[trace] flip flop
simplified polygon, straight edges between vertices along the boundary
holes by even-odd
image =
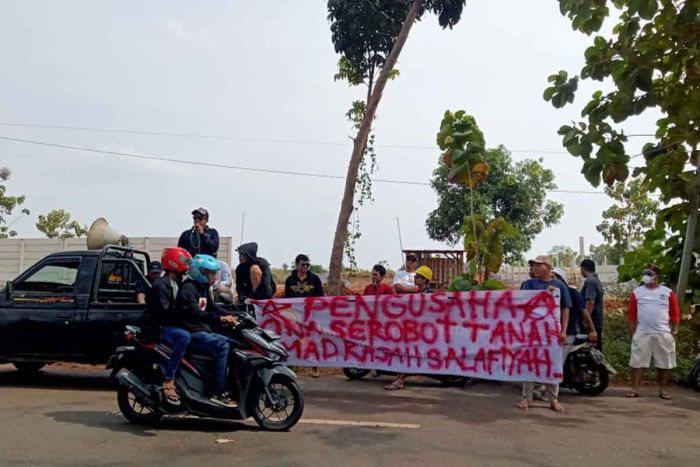
[[[402,384],[396,383],[392,383],[384,387],[385,390],[399,390],[404,389],[404,385]]]
[[[625,394],[625,397],[630,398],[637,398],[639,397],[639,393],[635,391],[630,391]]]

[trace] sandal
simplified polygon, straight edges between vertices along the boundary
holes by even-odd
[[[673,399],[671,395],[667,392],[663,392],[659,394],[659,397],[664,400],[671,400]]]
[[[517,408],[521,410],[528,410],[530,406],[530,401],[523,399],[516,405]]]
[[[384,389],[387,390],[399,390],[404,389],[404,385],[403,383],[393,382],[390,384],[385,386]]]
[[[171,380],[163,383],[163,393],[167,402],[172,405],[180,405],[181,403],[180,397],[177,393],[176,388],[174,382]]]
[[[630,398],[636,398],[640,397],[639,393],[636,391],[630,391],[625,394],[625,397]]]

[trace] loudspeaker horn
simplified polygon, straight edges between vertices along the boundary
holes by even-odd
[[[126,246],[129,244],[128,238],[120,232],[110,227],[106,219],[102,218],[98,218],[91,225],[87,234],[87,246],[89,250],[95,250],[102,249],[105,245],[114,244]]]

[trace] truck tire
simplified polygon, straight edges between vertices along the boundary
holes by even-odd
[[[35,373],[42,369],[47,363],[41,362],[12,362],[13,366],[19,371],[23,373]]]

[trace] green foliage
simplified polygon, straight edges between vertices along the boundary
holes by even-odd
[[[445,112],[437,137],[438,146],[443,152],[441,158],[442,163],[449,169],[447,177],[450,182],[468,186],[470,188],[474,188],[489,174],[489,166],[485,159],[485,145],[484,136],[477,124],[475,118],[461,110],[454,113],[450,111]]]
[[[71,221],[71,217],[70,213],[62,209],[51,211],[45,215],[39,215],[36,227],[39,231],[43,233],[49,238],[73,238],[83,236],[87,234],[87,226],[83,226],[76,220]]]
[[[310,271],[316,274],[322,274],[328,271],[320,264],[311,264],[309,270],[310,268]]]
[[[9,223],[7,217],[11,216],[15,208],[17,208],[25,202],[25,196],[12,196],[5,194],[7,193],[6,182],[8,182],[11,176],[11,172],[9,168],[5,167],[0,167],[0,239],[5,239],[9,237],[15,237],[18,233],[15,231],[10,229],[14,221]],[[30,211],[24,207],[20,212],[20,215],[29,215]]]
[[[608,310],[605,315],[603,335],[604,343],[604,352],[608,360],[618,372],[616,382],[625,382],[631,379],[631,372],[629,366],[631,339],[627,326],[627,318],[625,310]],[[673,381],[683,384],[687,382],[689,374],[694,362],[696,337],[688,322],[682,321],[676,341],[677,367],[671,373]],[[653,382],[657,376],[655,370],[649,369],[644,374],[644,379],[649,382]]]
[[[643,239],[643,234],[654,226],[654,220],[659,208],[659,204],[650,198],[646,185],[641,178],[635,178],[625,183],[619,182],[611,187],[606,187],[604,192],[616,202],[603,212],[603,222],[596,227],[610,247],[606,252],[609,257],[617,259],[613,264],[618,264],[621,257],[631,248],[638,246]]]
[[[574,267],[577,258],[577,254],[571,247],[562,245],[556,245],[547,253],[552,259],[555,266],[563,268]]]
[[[547,191],[556,189],[553,172],[542,165],[542,160],[528,159],[514,163],[511,155],[504,146],[500,146],[486,151],[485,156],[489,166],[489,175],[473,191],[475,213],[487,218],[502,217],[515,227],[517,233],[504,239],[504,260],[510,263],[523,259],[523,254],[530,249],[532,240],[547,227],[556,224],[563,214],[563,206],[559,203],[546,200]],[[440,164],[433,174],[431,185],[438,197],[438,205],[429,215],[426,222],[427,232],[432,239],[453,244],[460,243],[463,237],[462,224],[470,211],[469,207],[471,192],[468,187],[450,183],[447,176],[449,170],[446,165]]]
[[[559,0],[561,13],[571,19],[573,28],[589,35],[598,31],[611,13],[611,3],[619,19],[612,29],[611,37],[595,36],[592,44],[585,52],[585,64],[578,77],[569,78],[564,71],[550,77],[551,86],[545,90],[544,98],[558,108],[573,101],[570,93],[575,92],[577,79],[612,82],[612,92],[595,91],[580,113],[585,121],[563,126],[558,130],[569,153],[583,159],[582,173],[592,185],[597,186],[603,181],[609,186],[626,180],[629,175],[643,176],[648,191],[660,191],[661,202],[670,206],[659,212],[654,227],[646,232],[641,246],[624,256],[625,264],[619,271],[622,278],[637,278],[646,261],[651,259],[663,264],[665,274],[673,285],[678,278],[688,214],[698,210],[697,194],[700,189],[700,179],[691,167],[700,155],[700,120],[697,113],[700,108],[700,2],[693,0],[678,2],[670,0]],[[660,114],[654,138],[645,145],[642,153],[645,164],[632,170],[629,166],[630,157],[625,148],[628,136],[615,126],[649,109]],[[690,268],[689,289],[700,289],[697,257],[700,253],[700,243],[696,242]],[[697,240],[700,234],[698,230],[693,234]]]
[[[479,274],[484,273],[487,278],[489,274],[498,272],[502,264],[504,257],[504,252],[503,239],[515,235],[515,230],[513,226],[507,223],[504,219],[499,217],[487,222],[480,215],[475,215],[466,217],[463,227],[465,236],[464,241],[464,247],[467,253],[467,258],[471,261],[475,261],[477,266],[477,271]]]
[[[622,255],[625,253],[610,245],[604,243],[599,245],[590,245],[590,258],[600,265],[608,264],[617,265],[621,264]]]

